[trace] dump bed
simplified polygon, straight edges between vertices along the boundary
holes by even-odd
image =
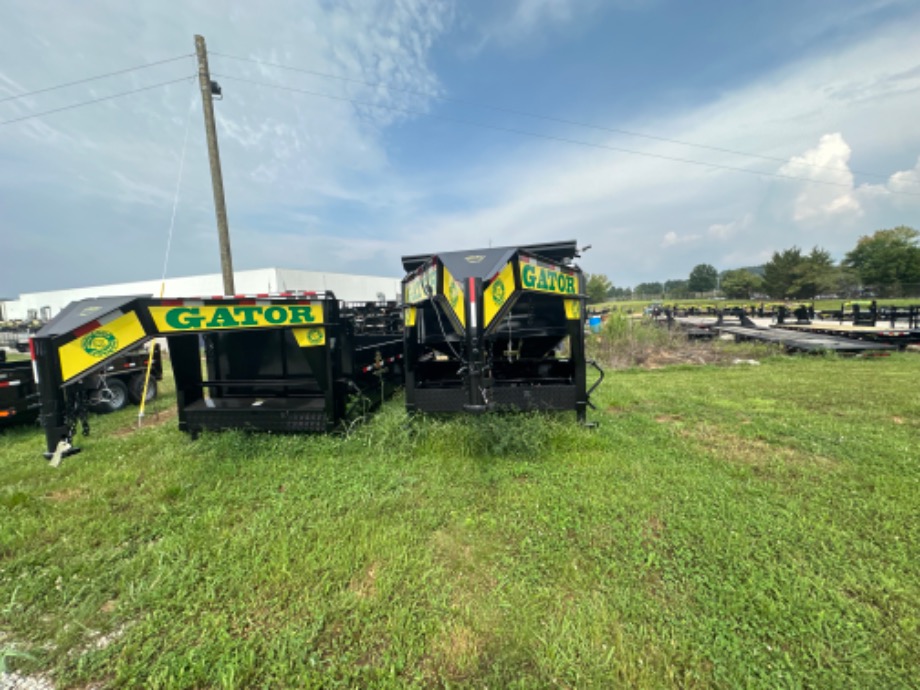
[[[506,408],[523,409],[573,410],[584,420],[588,398],[584,344],[584,274],[573,261],[578,255],[575,241],[568,241],[516,247],[498,247],[415,255],[402,258],[407,274],[403,280],[405,310],[406,408],[428,412],[477,411]]]

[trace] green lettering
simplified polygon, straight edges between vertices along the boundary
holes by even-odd
[[[556,281],[558,274],[554,272],[547,271],[547,288],[552,291],[556,290]]]
[[[568,276],[566,281],[567,287],[566,291],[570,294],[576,294],[575,284],[575,280],[573,276]]]
[[[278,306],[273,306],[266,309],[263,314],[264,317],[267,322],[274,325],[285,323],[289,314],[285,308]]]
[[[233,318],[228,307],[218,307],[210,321],[206,324],[206,328],[221,328],[234,327],[239,325],[237,321]]]
[[[233,308],[233,313],[237,315],[242,315],[243,319],[240,325],[245,326],[255,326],[259,325],[255,318],[256,314],[261,313],[262,308],[258,306],[241,306]]]
[[[524,264],[521,271],[522,284],[526,288],[533,289],[536,283],[535,279],[533,266],[529,264]]]
[[[538,281],[536,287],[539,290],[547,290],[546,277],[546,270],[540,269]]]
[[[166,323],[171,327],[178,330],[182,330],[200,328],[204,317],[198,316],[199,310],[197,307],[190,308],[181,307],[168,310],[165,316]]]
[[[290,324],[310,323],[314,322],[315,319],[311,310],[310,306],[292,306],[289,308],[290,312]]]

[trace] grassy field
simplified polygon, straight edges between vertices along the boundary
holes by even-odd
[[[344,437],[207,434],[194,443],[176,430],[169,391],[156,404],[163,413],[150,427],[134,432],[135,409],[94,420],[93,435],[80,441],[86,451],[53,470],[41,459],[42,437],[34,428],[0,433],[0,658],[22,673],[50,672],[60,687],[108,686],[157,687],[802,687],[916,687],[920,640],[920,401],[916,353],[877,359],[766,356],[760,366],[684,366],[611,372],[596,396],[598,429],[578,428],[570,415],[406,420],[398,397],[370,422]]]

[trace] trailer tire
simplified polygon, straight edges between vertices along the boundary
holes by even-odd
[[[131,402],[136,405],[140,404],[143,395],[144,387],[145,374],[139,373],[131,377],[128,383],[128,391]],[[147,388],[146,403],[150,403],[156,398],[158,391],[157,380],[151,375]]]
[[[104,386],[99,389],[99,401],[90,408],[95,412],[106,414],[120,410],[127,406],[129,398],[129,393],[127,385],[121,380],[113,377],[106,380]],[[109,394],[105,394],[104,387],[108,388]]]

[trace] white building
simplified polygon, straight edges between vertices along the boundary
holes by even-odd
[[[338,299],[349,301],[397,300],[400,293],[400,278],[357,275],[275,268],[234,271],[234,285],[236,294],[276,293],[292,290],[317,291],[331,291]],[[82,299],[109,296],[160,295],[161,282],[157,279],[137,282],[23,294],[17,299],[0,303],[0,320],[23,320],[31,318],[51,319],[69,303]],[[166,279],[163,297],[208,297],[224,293],[221,273]]]

